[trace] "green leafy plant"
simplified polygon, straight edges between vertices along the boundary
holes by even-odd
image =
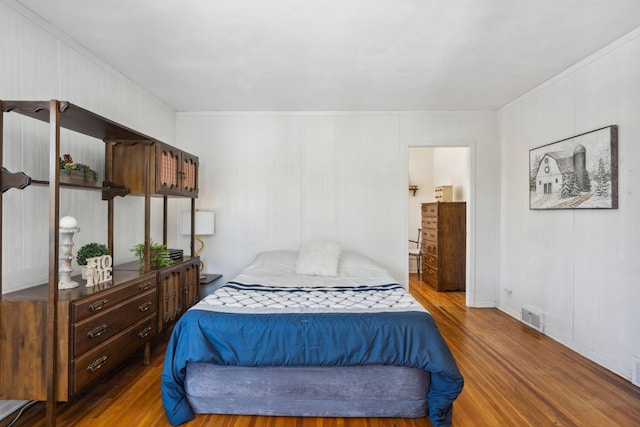
[[[157,243],[152,240],[150,242],[151,260],[150,258],[151,268],[156,269],[172,265],[174,261],[169,258],[169,253],[166,245]],[[144,259],[145,243],[139,243],[130,249],[138,258],[138,265],[144,265]]]
[[[93,242],[83,245],[78,251],[76,256],[76,260],[79,265],[87,265],[87,259],[104,255],[111,255],[109,249],[103,244]]]

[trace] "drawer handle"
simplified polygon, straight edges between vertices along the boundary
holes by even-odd
[[[93,312],[101,310],[106,305],[108,301],[107,299],[102,299],[104,300],[97,301],[89,305],[89,311]]]
[[[152,302],[150,301],[147,302],[142,304],[138,307],[138,310],[141,312],[147,311],[152,305]]]
[[[101,324],[103,325],[99,326],[92,330],[87,333],[87,336],[91,339],[92,339],[101,335],[107,330],[107,325],[105,324]]]
[[[107,356],[103,354],[103,356],[96,360],[94,362],[87,366],[87,370],[91,372],[94,372],[99,369],[105,364],[107,360]]]
[[[139,332],[138,336],[141,338],[144,338],[150,334],[152,330],[152,326],[151,328],[150,326]]]
[[[429,260],[430,262],[434,262],[434,258],[432,257],[430,257]]]
[[[146,282],[148,283],[140,284],[139,286],[139,290],[141,291],[145,291],[149,289],[150,289],[150,282]]]

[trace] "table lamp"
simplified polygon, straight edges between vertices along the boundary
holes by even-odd
[[[205,246],[200,236],[213,235],[215,232],[215,214],[211,211],[204,211],[196,210],[195,216],[194,239],[200,243],[200,247],[196,249],[194,247],[194,256],[200,256]],[[191,211],[182,211],[181,234],[186,235],[191,235]],[[203,274],[204,270],[204,263],[201,257],[200,262],[200,273]]]

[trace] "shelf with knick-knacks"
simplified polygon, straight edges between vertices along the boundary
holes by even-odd
[[[48,124],[48,132],[30,136],[49,140],[49,162],[48,179],[34,179],[22,171],[10,171],[3,163],[0,173],[1,192],[28,190],[33,185],[50,187],[47,206],[50,254],[57,254],[49,257],[48,279],[46,283],[7,293],[2,292],[2,281],[0,277],[0,370],[3,374],[0,383],[0,399],[47,400],[47,425],[55,425],[55,401],[66,401],[110,371],[144,345],[144,359],[148,361],[150,341],[158,334],[159,301],[164,297],[158,286],[158,272],[150,269],[150,251],[146,248],[142,268],[121,269],[114,265],[110,254],[91,258],[93,285],[69,269],[73,255],[73,236],[81,227],[71,219],[61,215],[60,188],[101,191],[108,208],[107,219],[107,241],[103,244],[114,254],[115,198],[130,195],[144,195],[144,242],[150,242],[151,196],[190,197],[193,211],[198,191],[198,158],[148,136],[66,101],[0,101],[0,154],[7,139],[2,131],[16,122],[3,120],[4,114],[19,114]],[[75,163],[70,154],[61,151],[61,139],[70,135],[62,129],[81,134],[83,141],[96,140],[104,145],[104,180],[95,172],[99,167]],[[189,262],[193,284],[189,285],[189,304],[197,295],[197,257]],[[162,152],[174,152],[177,167],[169,166]],[[167,167],[176,176],[158,181]],[[167,228],[167,203],[163,207],[163,229]],[[0,204],[0,217],[7,211],[7,206]],[[53,377],[54,388],[47,384]],[[65,205],[65,210],[74,208]]]

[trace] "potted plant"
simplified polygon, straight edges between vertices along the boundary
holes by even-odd
[[[63,181],[72,183],[78,181],[91,184],[95,183],[98,179],[98,173],[89,166],[84,164],[74,162],[70,154],[64,154],[64,156],[59,159],[59,167],[62,172],[60,176]]]
[[[151,239],[150,244],[151,257],[150,261],[152,270],[172,265],[174,261],[169,258],[169,253],[166,245],[157,243],[152,240]],[[130,249],[138,258],[138,264],[142,266],[144,263],[144,255],[145,245],[144,242],[136,245]]]
[[[111,255],[109,249],[103,244],[93,242],[86,244],[79,249],[76,255],[76,260],[78,265],[82,266],[82,278],[86,280],[86,273],[87,259],[101,256],[106,255]]]

